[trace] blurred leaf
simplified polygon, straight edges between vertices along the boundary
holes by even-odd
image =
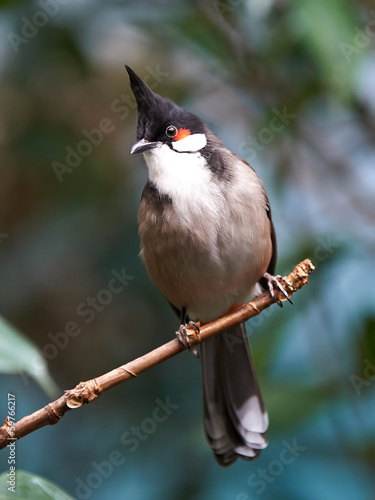
[[[0,500],[11,498],[14,500],[73,500],[73,498],[67,494],[57,486],[44,478],[22,471],[16,471],[16,483],[15,492],[7,489],[10,488],[8,472],[4,472],[0,477]]]
[[[54,397],[59,391],[57,386],[51,377],[48,371],[46,362],[42,355],[35,345],[22,334],[0,316],[0,372],[5,373],[25,373],[35,379],[36,381],[50,397]]]
[[[344,97],[348,97],[352,93],[353,75],[353,67],[345,59],[340,46],[343,42],[353,43],[353,16],[346,3],[339,0],[334,0],[327,2],[305,0],[295,3],[292,13],[296,29],[305,40],[307,46],[315,60],[320,70],[322,78]]]

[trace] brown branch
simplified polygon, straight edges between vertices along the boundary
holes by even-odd
[[[79,383],[74,389],[68,390],[58,399],[50,403],[43,408],[23,418],[14,424],[7,418],[4,424],[0,429],[0,449],[30,433],[44,426],[56,424],[67,411],[81,406],[85,403],[90,403],[102,393],[120,383],[137,376],[144,371],[185,350],[188,346],[183,346],[177,338],[138,358],[101,376],[88,381]],[[230,327],[245,321],[258,314],[273,303],[269,292],[265,292],[233,313],[202,326],[198,335],[194,328],[187,328],[191,347],[212,336],[222,333]],[[295,267],[286,279],[298,290],[308,282],[308,277],[314,268],[310,260],[306,259]],[[280,300],[286,300],[280,293]],[[292,290],[286,290],[292,295]]]

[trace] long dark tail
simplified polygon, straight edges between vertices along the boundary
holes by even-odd
[[[268,443],[266,432],[268,425],[268,416],[261,396],[244,324],[241,324],[216,337],[207,340],[201,344],[203,385],[204,396],[204,424],[206,435],[216,459],[221,466],[228,466],[239,457],[246,460],[253,460],[258,457],[262,449],[266,447]]]

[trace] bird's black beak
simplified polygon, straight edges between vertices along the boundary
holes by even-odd
[[[145,139],[141,139],[134,144],[131,149],[131,154],[142,153],[148,150],[153,148],[158,147],[159,143],[157,142],[150,142]]]

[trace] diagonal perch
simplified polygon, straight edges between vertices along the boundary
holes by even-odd
[[[68,390],[58,399],[50,403],[43,408],[23,418],[14,424],[7,418],[4,424],[0,429],[0,449],[30,433],[44,426],[58,423],[66,412],[70,410],[92,402],[103,392],[118,384],[135,377],[146,370],[185,350],[188,346],[183,346],[176,337],[167,343],[140,357],[103,375],[88,381],[79,383],[74,389]],[[274,303],[269,292],[265,292],[253,300],[232,313],[202,326],[198,335],[194,328],[187,328],[191,347],[212,336],[222,333],[230,327],[247,320],[259,314],[266,308]],[[286,278],[296,290],[286,288],[290,295],[308,283],[308,277],[314,269],[312,262],[307,259],[297,265],[291,273]],[[276,298],[282,301],[287,299],[277,290],[275,292]]]

